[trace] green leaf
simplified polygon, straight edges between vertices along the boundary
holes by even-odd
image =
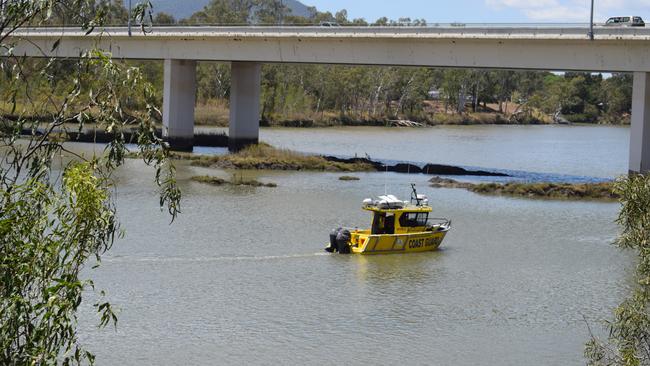
[[[61,41],[61,38],[58,38],[54,43],[51,49],[51,52],[53,52],[57,49],[58,49],[59,46]]]

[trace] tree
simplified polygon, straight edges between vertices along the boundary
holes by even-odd
[[[152,22],[156,25],[173,25],[177,23],[176,19],[171,15],[167,13],[163,12],[158,12],[160,13],[157,13]]]
[[[182,23],[195,24],[209,24],[213,25],[226,24],[233,24],[240,25],[249,23],[251,19],[251,11],[254,7],[256,5],[254,0],[212,0],[209,4],[205,6],[203,10],[195,13],[188,19],[182,21]]]
[[[343,9],[337,12],[336,11],[335,18],[336,22],[341,25],[346,25],[349,23],[348,19],[348,15],[347,10]]]
[[[285,5],[283,1],[277,0],[257,0],[255,3],[255,14],[256,22],[262,24],[280,24],[284,22],[284,16],[291,13],[291,9]]]
[[[631,294],[614,312],[614,319],[606,324],[609,331],[609,337],[605,342],[593,336],[586,347],[585,353],[589,365],[600,366],[631,366],[650,365],[650,186],[650,175],[633,175],[618,181],[615,188],[621,199],[621,209],[618,219],[618,223],[622,228],[622,232],[616,242],[619,247],[635,250],[638,256],[638,262],[635,275],[637,283]]]
[[[466,99],[465,98],[470,87],[472,76],[470,70],[460,69],[452,69],[445,72],[442,80],[441,87],[445,97],[446,102],[445,104],[446,108],[453,105],[455,110],[459,113],[464,111]]]
[[[211,0],[209,4],[202,10],[193,14],[190,18],[182,20],[181,23],[186,24],[206,24],[217,25],[221,24],[228,25],[265,24],[278,24],[284,22],[285,15],[290,15],[291,10],[281,0]],[[290,17],[289,21],[299,21],[299,17]]]
[[[34,61],[12,54],[13,33],[25,25],[50,24],[56,14],[72,8],[62,19],[91,33],[97,25],[105,24],[107,13],[99,10],[94,0],[21,0],[4,2],[4,16],[0,22],[0,48],[4,57],[0,60],[2,105],[8,106],[11,116],[0,115],[0,284],[0,365],[40,364],[70,364],[93,363],[95,357],[80,345],[77,338],[77,310],[83,299],[84,292],[94,290],[92,280],[81,277],[80,271],[94,258],[97,263],[120,233],[113,197],[112,173],[123,163],[126,152],[125,130],[136,130],[136,141],[145,162],[155,168],[155,180],[160,189],[160,202],[174,218],[179,212],[180,193],[175,183],[173,167],[169,161],[166,146],[155,131],[153,118],[157,113],[155,94],[138,69],[112,59],[100,49],[85,50],[74,60],[47,59],[43,61]],[[83,156],[69,150],[64,142],[72,124],[79,130],[89,121],[112,138],[102,155]],[[109,303],[102,298],[96,305],[101,326],[118,321]],[[141,100],[144,108],[131,110],[126,108],[133,97]],[[136,17],[143,18],[145,6],[137,6]]]
[[[610,116],[620,116],[631,113],[632,87],[633,79],[632,74],[620,73],[611,75],[613,76],[602,81],[602,94],[601,98],[603,101],[605,112]]]
[[[389,19],[386,17],[382,17],[378,19],[371,25],[376,26],[385,26],[389,25]]]

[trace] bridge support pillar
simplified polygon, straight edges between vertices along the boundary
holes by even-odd
[[[261,63],[251,62],[231,62],[231,69],[230,113],[229,130],[229,151],[236,151],[248,145],[258,143],[259,137],[260,104],[261,82]]]
[[[632,104],[632,118],[630,134],[630,150],[629,171],[632,173],[646,173],[650,172],[650,73],[642,72],[634,72]]]
[[[193,147],[194,131],[194,114],[196,95],[196,61],[186,60],[165,59],[164,64],[164,84],[163,107],[163,137],[170,145],[173,150],[187,150],[191,151]]]

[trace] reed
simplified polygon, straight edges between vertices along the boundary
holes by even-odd
[[[328,161],[323,156],[307,155],[301,154],[290,150],[275,148],[265,143],[261,143],[256,145],[252,145],[245,148],[238,152],[220,156],[198,156],[190,154],[175,153],[173,157],[191,160],[193,166],[212,167],[227,169],[261,170],[326,171],[352,172],[354,171],[374,171],[373,165],[361,162],[342,162]]]
[[[360,178],[353,176],[340,176],[342,177],[337,178],[342,181],[359,181],[360,179]]]
[[[266,187],[273,188],[278,186],[274,183],[263,183],[256,180],[248,180],[241,178],[239,179],[235,178],[231,180],[226,180],[218,177],[203,175],[205,176],[194,176],[190,179],[196,182],[219,186],[227,185],[238,186]]]
[[[499,183],[485,183],[477,184],[464,182],[460,182],[450,179],[435,177],[430,180],[432,187],[441,188],[462,188],[478,194],[503,195],[532,198],[566,199],[571,200],[597,200],[614,201],[620,197],[614,190],[614,182],[590,183],[581,183],[577,184],[565,183],[529,183],[511,182],[503,184]]]

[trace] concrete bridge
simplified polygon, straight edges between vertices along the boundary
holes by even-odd
[[[232,63],[232,76],[229,135],[232,149],[258,141],[259,132],[261,73],[261,63],[293,63],[440,67],[609,72],[634,72],[634,81],[629,170],[636,172],[650,172],[650,29],[595,27],[594,40],[587,38],[588,29],[583,27],[536,27],[520,25],[515,27],[475,27],[459,26],[437,27],[161,27],[146,35],[136,32],[130,37],[126,28],[107,28],[105,32],[86,35],[78,29],[44,28],[25,29],[15,33],[12,39],[16,44],[13,54],[35,57],[78,57],[82,50],[97,47],[111,52],[114,58],[164,60],[164,104],[163,109],[164,135],[174,147],[183,148],[192,147],[196,85],[196,61],[224,61]],[[57,39],[61,44],[51,52]]]

